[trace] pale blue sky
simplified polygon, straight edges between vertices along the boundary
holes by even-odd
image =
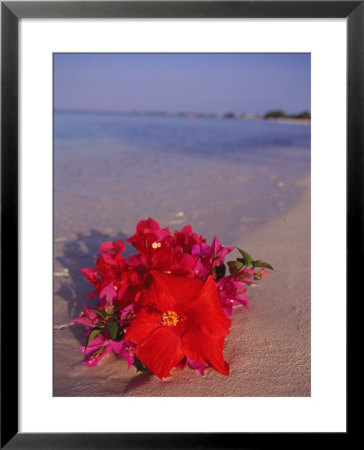
[[[54,108],[59,109],[68,109],[126,111],[136,110],[141,111],[167,111],[171,112],[186,111],[224,113],[229,111],[262,114],[271,109],[281,109],[289,113],[296,113],[310,109],[310,54],[54,54]]]

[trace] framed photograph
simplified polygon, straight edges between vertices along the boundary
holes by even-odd
[[[346,348],[347,301],[356,283],[343,254],[354,264],[352,249],[362,235],[363,38],[364,7],[362,2],[22,2],[2,2],[2,184],[1,445],[10,448],[145,448],[150,446],[180,448],[231,448],[244,441],[244,447],[263,445],[263,441],[287,433],[307,439],[310,433],[338,433],[347,437]]]

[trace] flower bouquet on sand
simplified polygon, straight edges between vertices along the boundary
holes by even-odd
[[[253,260],[249,254],[238,248],[240,255],[237,259],[227,262],[229,276],[226,269],[225,258],[236,247],[224,247],[215,236],[210,246],[188,225],[172,234],[168,228],[161,228],[153,218],[138,222],[135,234],[127,240],[138,252],[124,258],[125,245],[123,241],[106,241],[99,246],[100,255],[95,261],[96,268],[83,268],[81,272],[93,287],[93,292],[86,297],[98,296],[100,304],[95,308],[89,308],[85,305],[80,317],[72,320],[86,328],[86,343],[81,348],[85,355],[88,366],[95,366],[106,354],[113,352],[126,360],[129,367],[134,364],[138,371],[149,371],[162,379],[170,376],[171,369],[189,367],[203,374],[208,365],[223,375],[229,375],[229,365],[224,359],[223,352],[225,337],[229,333],[233,306],[241,304],[248,309],[247,286],[267,277],[273,268],[269,264],[259,260]]]

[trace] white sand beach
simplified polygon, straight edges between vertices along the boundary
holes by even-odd
[[[65,233],[67,226],[56,226],[54,250],[55,263],[54,270],[54,396],[238,396],[261,397],[271,396],[294,397],[310,396],[311,389],[310,376],[311,345],[310,340],[310,179],[309,175],[296,184],[300,193],[294,206],[275,215],[262,225],[252,227],[241,225],[235,234],[240,236],[237,242],[226,242],[226,245],[235,245],[247,250],[255,257],[269,262],[275,269],[271,276],[255,287],[248,288],[251,311],[238,306],[233,312],[231,333],[227,336],[224,353],[225,359],[230,365],[230,376],[225,377],[208,367],[204,376],[190,369],[174,369],[171,377],[162,381],[150,373],[137,373],[133,366],[128,371],[126,361],[110,354],[97,367],[89,368],[82,361],[83,355],[78,346],[84,342],[84,332],[82,327],[69,321],[81,311],[84,302],[91,306],[96,301],[87,299],[83,295],[90,290],[79,271],[81,267],[90,266],[101,242],[110,239],[124,238],[130,230],[120,230],[105,226],[95,230],[86,223],[87,231]],[[284,202],[286,185],[278,178],[275,182],[277,198]],[[224,215],[220,214],[222,223],[216,227],[223,229]],[[183,224],[178,223],[170,229],[180,228]],[[176,212],[177,222],[184,218]],[[162,226],[170,225],[161,221]]]

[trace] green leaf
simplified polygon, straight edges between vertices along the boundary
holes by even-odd
[[[117,321],[118,317],[114,314],[107,314],[109,315],[105,315],[105,320],[107,321],[112,319],[116,319]]]
[[[240,249],[241,248],[237,248],[238,250],[241,254],[243,256],[244,262],[247,267],[250,266],[253,261],[252,257],[246,252],[245,251]]]
[[[104,318],[105,316],[105,312],[103,310],[93,309],[91,310],[93,311],[101,317]]]
[[[136,357],[138,356],[135,356],[134,361],[134,365],[136,368],[138,373],[139,372],[147,372],[150,370]]]
[[[272,266],[269,264],[260,260],[256,260],[258,261],[253,261],[253,265],[254,269],[256,267],[263,267],[267,268],[271,270],[274,270]]]
[[[108,330],[112,339],[115,340],[117,336],[118,332],[118,326],[117,322],[111,321],[112,322],[107,322],[107,324]]]
[[[227,262],[229,269],[230,274],[233,275],[237,274],[244,266],[243,262],[236,260],[238,261],[231,261]]]
[[[86,350],[89,344],[92,340],[92,339],[101,334],[101,329],[97,328],[94,328],[90,333],[87,338],[85,346],[85,350]]]

